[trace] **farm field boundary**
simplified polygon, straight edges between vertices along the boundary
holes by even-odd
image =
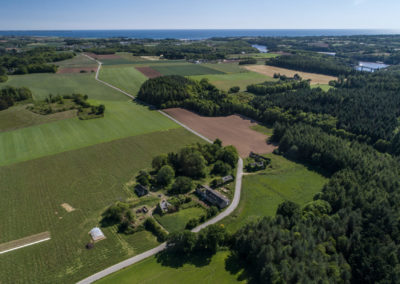
[[[43,242],[51,239],[50,234],[50,232],[43,232],[38,234],[32,235],[27,237],[12,241],[6,243],[0,244],[0,254],[3,254],[9,252],[29,246]]]

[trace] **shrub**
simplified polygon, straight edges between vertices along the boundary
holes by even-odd
[[[165,165],[161,167],[161,168],[158,172],[156,177],[157,181],[158,184],[162,186],[168,186],[171,182],[175,174],[173,168],[167,165]]]
[[[182,194],[190,192],[193,188],[193,182],[191,178],[183,176],[178,176],[180,177],[177,177],[172,187],[171,192],[171,193],[176,194]]]
[[[240,91],[240,87],[238,86],[234,86],[230,88],[228,92],[231,93],[238,93]]]
[[[167,238],[167,234],[156,222],[153,218],[147,218],[144,223],[145,229],[151,232],[156,236],[158,241],[161,242],[165,241]]]

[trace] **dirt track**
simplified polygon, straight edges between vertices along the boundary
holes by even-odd
[[[310,73],[292,70],[273,66],[263,65],[250,65],[243,67],[248,70],[272,77],[273,77],[275,73],[280,73],[281,75],[285,75],[289,77],[293,77],[296,74],[300,75],[303,79],[311,79],[311,83],[312,85],[317,84],[329,84],[329,81],[336,80],[338,79],[336,77],[319,74]]]
[[[225,117],[206,117],[200,116],[192,112],[179,108],[172,108],[164,111],[171,116],[199,133],[212,140],[218,138],[222,140],[224,145],[234,145],[238,150],[241,157],[247,157],[251,151],[262,154],[267,153],[271,153],[275,148],[275,146],[266,144],[267,136],[249,128],[257,124],[257,123],[247,118],[244,118],[238,115],[233,115]]]

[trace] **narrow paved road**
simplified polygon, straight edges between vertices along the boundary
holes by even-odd
[[[166,248],[166,243],[164,242],[157,247],[135,256],[128,259],[105,269],[82,280],[77,283],[80,284],[88,284],[98,280],[108,275],[141,261],[158,253],[162,251]],[[220,221],[224,218],[231,214],[237,207],[240,200],[241,190],[243,171],[243,160],[239,157],[237,168],[236,180],[234,197],[231,203],[226,210],[217,216],[198,226],[191,231],[194,232],[198,232],[208,226],[216,223]],[[135,99],[134,96],[108,83],[98,79],[99,72],[101,68],[102,63],[99,61],[85,54],[83,54],[87,57],[95,61],[99,64],[96,74],[96,80],[124,94],[133,99]],[[193,130],[187,126],[181,123],[162,111],[159,112],[172,120],[199,137],[212,144],[212,141]]]

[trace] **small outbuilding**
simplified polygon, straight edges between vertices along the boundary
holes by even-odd
[[[100,228],[96,227],[92,229],[89,233],[91,236],[94,242],[102,240],[106,238],[104,234],[103,233]]]
[[[234,180],[233,176],[231,175],[226,176],[222,177],[222,179],[223,183],[226,183]]]

